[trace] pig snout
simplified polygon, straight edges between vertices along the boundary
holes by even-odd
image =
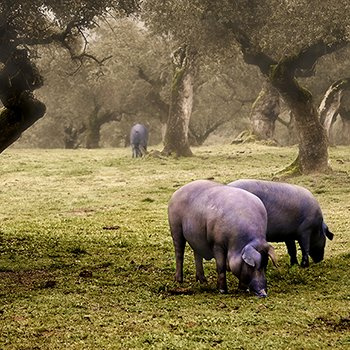
[[[263,290],[255,291],[254,290],[255,295],[259,297],[259,298],[263,298],[267,297],[267,293],[266,290],[262,289]]]

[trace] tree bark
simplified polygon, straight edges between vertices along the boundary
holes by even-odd
[[[271,74],[271,82],[276,87],[291,110],[295,118],[295,125],[297,130],[299,142],[299,151],[298,160],[301,172],[306,174],[313,172],[324,172],[329,169],[328,160],[328,142],[325,130],[320,122],[318,112],[314,106],[312,96],[310,92],[300,86],[294,76],[294,60],[290,58],[278,63]]]
[[[260,140],[264,140],[273,139],[275,130],[275,123],[277,119],[280,112],[280,99],[278,91],[272,86],[270,82],[265,82],[259,95],[255,101],[252,107],[251,116],[251,125],[253,134]]]
[[[171,101],[166,131],[164,139],[164,148],[161,153],[164,155],[176,154],[176,156],[192,156],[192,152],[189,145],[188,134],[189,124],[192,111],[193,101],[193,90],[194,68],[195,54],[188,46],[184,46],[175,51],[173,55],[173,66],[174,70],[171,91]]]
[[[26,49],[17,49],[5,44],[0,46],[0,62],[3,62],[0,67],[0,98],[4,106],[0,111],[0,153],[18,139],[24,131],[32,125],[45,114],[46,109],[45,105],[34,97],[33,91],[43,85],[43,80],[36,67],[30,60]],[[1,42],[7,41],[5,37],[0,37]]]
[[[94,149],[99,148],[100,136],[100,132],[101,124],[98,119],[97,114],[94,113],[93,112],[88,121],[87,129],[86,142],[86,148],[89,149]]]
[[[331,140],[331,130],[334,123],[340,111],[342,98],[343,96],[343,91],[350,88],[350,78],[345,78],[347,79],[342,79],[335,82],[329,87],[324,96],[320,104],[319,109],[320,120],[326,131],[328,139]],[[344,116],[346,113],[344,115],[344,109],[343,112]]]

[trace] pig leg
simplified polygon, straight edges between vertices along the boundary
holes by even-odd
[[[144,146],[140,146],[140,157],[145,156],[147,153],[147,151],[145,147]]]
[[[182,225],[170,224],[171,229],[171,233],[173,240],[175,251],[176,263],[176,267],[175,280],[180,283],[184,282],[183,281],[183,268],[184,254],[186,242],[186,240],[183,234],[182,229]]]
[[[200,281],[198,282],[203,283],[207,282],[207,279],[205,278],[203,266],[203,259],[200,255],[195,252],[194,251],[194,255],[196,270],[196,281]]]
[[[288,240],[284,243],[286,244],[288,253],[290,257],[290,264],[292,265],[296,265],[298,264],[297,255],[296,245],[294,240]]]
[[[225,254],[224,250],[222,247],[218,246],[214,246],[213,253],[214,253],[214,257],[216,261],[216,268],[218,276],[217,283],[220,293],[227,293],[226,270],[227,254]]]
[[[309,255],[310,243],[310,239],[311,231],[309,230],[306,231],[303,231],[299,240],[298,239],[299,243],[302,253],[302,260],[300,266],[303,267],[308,267],[309,265]]]

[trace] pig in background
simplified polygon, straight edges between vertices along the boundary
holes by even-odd
[[[136,124],[131,128],[130,135],[130,142],[132,150],[132,157],[134,158],[141,157],[145,155],[147,151],[148,137],[148,131],[146,127],[142,124]]]
[[[206,180],[197,180],[182,187],[173,194],[169,202],[168,215],[170,229],[175,249],[176,263],[176,281],[181,283],[183,279],[183,263],[186,240],[194,251],[196,271],[196,279],[202,282],[206,281],[203,268],[203,258],[207,260],[215,258],[218,277],[217,281],[219,292],[227,293],[226,270],[231,271],[239,280],[239,288],[244,289],[248,288],[258,296],[263,297],[267,296],[267,286],[265,274],[269,255],[275,264],[274,248],[266,242],[267,215],[266,210],[260,199],[246,191],[227,186]]]
[[[272,242],[285,242],[290,258],[291,265],[298,264],[296,246],[295,241],[298,240],[302,253],[301,267],[309,267],[309,254],[315,263],[323,261],[326,241],[326,237],[332,241],[334,235],[329,230],[327,226],[324,222],[322,212],[319,204],[310,191],[300,186],[284,183],[270,181],[247,179],[243,179],[229,183],[228,186],[245,190],[259,197],[265,206],[267,213],[267,241]]]

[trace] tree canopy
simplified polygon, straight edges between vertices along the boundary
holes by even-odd
[[[58,1],[35,1],[1,1],[0,6],[0,97],[4,107],[0,112],[0,152],[4,150],[20,136],[22,132],[32,125],[45,114],[45,104],[35,98],[32,92],[43,85],[43,78],[32,60],[33,54],[29,48],[34,45],[45,45],[56,42],[68,49],[72,58],[82,60],[86,57],[101,61],[85,51],[87,42],[86,31],[96,25],[96,18],[114,10],[113,14],[129,14],[138,8],[137,0],[109,1],[102,0],[98,1],[81,0],[71,1],[62,0]],[[77,37],[81,38],[77,47]]]
[[[170,1],[146,0],[145,8],[151,13],[149,20],[153,29],[164,34],[169,33],[180,42],[184,41],[203,52],[217,48],[226,50],[235,47],[239,48],[246,63],[257,66],[284,99],[294,115],[299,137],[299,153],[297,162],[302,172],[323,171],[328,169],[327,139],[318,117],[311,94],[300,86],[296,77],[313,75],[317,61],[320,57],[338,50],[348,45],[350,37],[350,29],[349,22],[350,6],[347,1],[309,2],[305,0],[259,0],[215,1],[207,0],[190,2],[185,0],[174,2]],[[171,21],[169,16],[175,14],[177,21]]]

